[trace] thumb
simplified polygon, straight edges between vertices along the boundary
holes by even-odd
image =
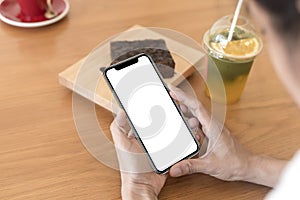
[[[173,177],[177,177],[190,174],[202,172],[203,169],[205,169],[205,163],[201,161],[203,160],[197,159],[186,159],[188,160],[184,160],[174,165],[170,170],[170,175]]]

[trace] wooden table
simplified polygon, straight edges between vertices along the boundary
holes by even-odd
[[[42,28],[26,29],[12,27],[0,22],[0,128],[0,200],[35,199],[120,199],[120,179],[119,172],[105,166],[92,157],[82,145],[76,131],[72,113],[72,92],[58,84],[58,73],[88,54],[101,41],[136,24],[174,29],[188,35],[200,43],[203,34],[217,18],[233,12],[236,1],[227,1],[213,0],[207,1],[191,0],[187,1],[157,0],[108,1],[102,0],[72,0],[70,13],[66,19],[54,25]],[[257,58],[241,100],[237,103],[228,107],[226,124],[243,144],[255,152],[262,153],[281,158],[290,159],[295,151],[300,147],[300,112],[279,81],[271,65],[265,48],[261,55]],[[269,190],[268,188],[248,183],[238,182],[225,182],[200,174],[175,179],[169,178],[161,193],[160,199],[232,199],[262,199]],[[103,108],[96,106],[99,120],[107,132],[112,118],[111,114]],[[195,86],[198,78],[195,74],[188,80]]]

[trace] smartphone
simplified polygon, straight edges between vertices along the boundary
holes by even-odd
[[[168,172],[171,166],[184,159],[192,157],[199,152],[200,145],[186,122],[179,108],[169,93],[169,90],[163,80],[156,66],[151,57],[145,54],[140,54],[106,68],[104,72],[104,76],[117,101],[126,114],[129,123],[137,139],[146,153],[155,172],[160,174]]]

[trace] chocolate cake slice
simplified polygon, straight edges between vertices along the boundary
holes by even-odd
[[[119,62],[128,58],[139,54],[144,53],[148,55],[152,58],[156,65],[163,78],[170,78],[174,76],[175,63],[170,52],[167,47],[165,41],[162,39],[153,40],[148,38],[147,40],[125,41],[114,41],[110,43],[112,64]]]

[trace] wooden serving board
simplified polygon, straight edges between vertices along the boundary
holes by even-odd
[[[127,40],[157,39],[164,39],[170,51],[175,62],[175,73],[173,77],[164,81],[168,84],[178,85],[194,72],[196,70],[192,65],[202,59],[204,55],[199,51],[182,44],[177,41],[172,39],[161,33],[158,33],[150,29],[139,26],[134,26],[123,33],[103,43],[95,49],[87,56],[83,58],[59,74],[59,83],[77,93],[99,105],[113,112],[114,112],[115,101],[113,99],[112,94],[99,69],[99,67],[108,66],[110,62],[109,45],[110,41]],[[188,53],[192,61],[188,62],[177,54],[181,54],[181,50],[183,54]]]

